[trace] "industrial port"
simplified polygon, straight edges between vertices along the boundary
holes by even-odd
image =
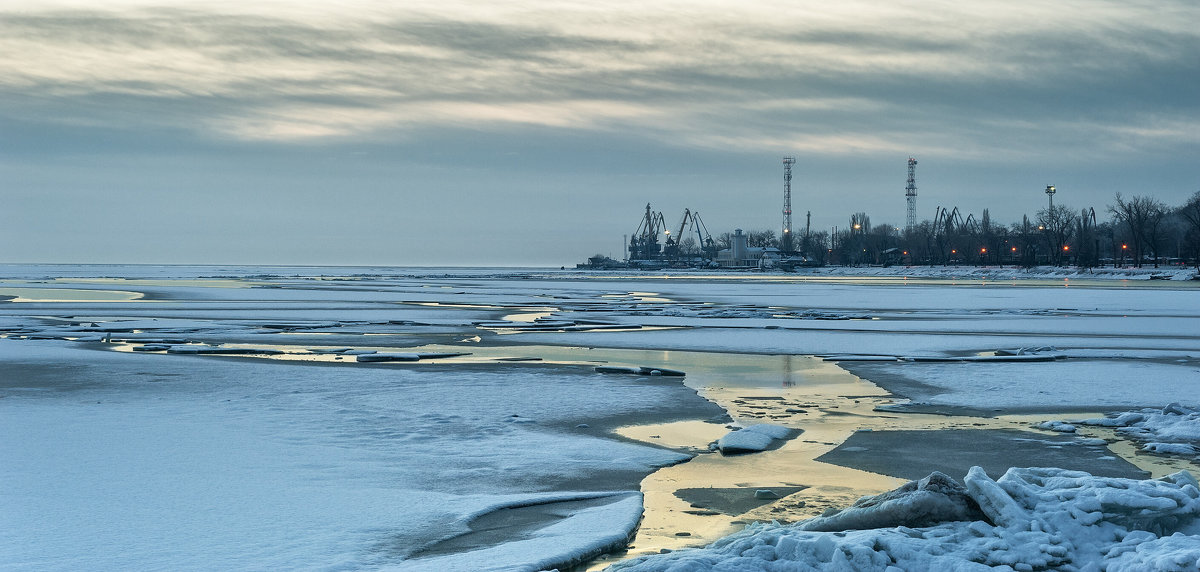
[[[795,157],[783,157],[783,193],[782,224],[778,236],[773,231],[747,232],[740,228],[720,234],[715,240],[698,212],[686,207],[676,226],[669,226],[662,211],[655,211],[649,202],[633,234],[624,236],[625,259],[617,260],[601,255],[590,257],[586,263],[576,265],[581,269],[633,268],[638,269],[678,268],[731,269],[773,269],[789,271],[799,267],[824,265],[832,252],[829,248],[837,239],[837,231],[813,233],[811,226],[811,212],[806,214],[804,227],[798,238],[793,230],[791,199],[792,168],[796,161]],[[915,159],[910,158],[907,190],[909,229],[915,222]]]
[[[908,157],[905,185],[906,219],[903,227],[873,223],[866,212],[851,213],[846,227],[813,229],[811,211],[806,212],[801,228],[793,228],[791,190],[793,157],[783,157],[782,218],[779,230],[734,230],[713,235],[697,210],[685,208],[676,226],[669,226],[665,215],[648,204],[632,234],[623,237],[623,260],[596,254],[577,269],[652,269],[675,268],[792,271],[798,268],[831,265],[852,266],[933,265],[952,266],[1073,266],[1084,269],[1106,266],[1200,266],[1200,191],[1180,207],[1171,207],[1149,196],[1122,197],[1118,192],[1112,204],[1073,208],[1056,201],[1057,186],[1045,185],[1045,205],[1009,224],[993,220],[986,208],[977,216],[953,206],[937,206],[931,219],[917,220],[916,158]],[[1111,221],[1098,220],[1097,212],[1111,214]]]

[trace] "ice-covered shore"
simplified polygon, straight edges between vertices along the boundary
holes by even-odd
[[[1200,570],[1200,485],[1186,470],[1153,481],[1098,477],[1081,472],[1049,468],[1014,468],[995,481],[976,466],[965,476],[965,487],[938,473],[882,495],[862,499],[851,508],[793,525],[755,524],[708,547],[640,558],[610,567],[613,572],[645,572],[861,570],[896,572],[903,570],[1066,570],[1071,571]]]

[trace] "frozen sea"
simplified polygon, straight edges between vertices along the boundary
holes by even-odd
[[[662,509],[648,475],[687,474],[687,466],[722,462],[732,490],[766,473],[762,466],[731,464],[704,448],[707,437],[671,443],[670,423],[701,423],[718,431],[768,420],[805,433],[793,443],[755,457],[781,467],[798,447],[827,453],[861,429],[962,429],[1010,415],[1044,421],[1166,407],[1176,401],[1188,412],[1200,394],[1200,291],[1188,280],[1149,284],[1118,275],[1084,279],[1052,275],[952,278],[915,274],[912,279],[818,275],[589,274],[545,269],[175,266],[0,265],[0,570],[134,569],[531,570],[575,564],[633,540],[643,550],[652,548]],[[1151,460],[1130,452],[1148,442],[1147,436],[1099,428],[1113,451],[1155,478],[1195,464],[1194,455],[1166,454]],[[708,519],[722,525],[674,539],[671,548],[702,545],[733,531],[739,518],[769,522],[769,506]],[[876,494],[903,482],[897,471],[869,474],[824,463],[828,480],[864,478],[855,493]],[[596,365],[682,369],[688,377],[600,374]],[[792,501],[823,489],[814,473],[787,476]],[[359,362],[358,354],[423,357],[415,362]],[[780,357],[825,364],[808,370],[778,364]],[[798,403],[769,410],[750,398]],[[629,426],[655,426],[646,437],[622,431]],[[1187,445],[1198,433],[1182,430],[1175,445]]]

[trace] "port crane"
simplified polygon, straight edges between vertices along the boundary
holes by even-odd
[[[658,239],[659,234],[669,234],[662,212],[653,211],[648,202],[644,216],[632,237],[629,246],[629,260],[654,260],[661,258],[662,248]]]
[[[670,230],[666,231],[667,237],[663,253],[669,259],[678,259],[686,253],[681,252],[682,241],[694,232],[697,245],[703,254],[703,258],[712,259],[716,257],[716,246],[712,238],[698,212],[693,212],[686,208],[675,236],[670,235]]]

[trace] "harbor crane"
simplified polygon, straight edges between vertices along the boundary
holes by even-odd
[[[662,212],[653,211],[648,202],[644,216],[632,237],[628,247],[630,260],[653,260],[661,258],[662,246],[659,242],[659,234],[669,234]]]
[[[668,259],[676,259],[688,254],[681,251],[682,241],[694,233],[696,238],[696,244],[701,250],[703,258],[711,259],[715,258],[717,249],[713,240],[702,220],[699,213],[685,209],[678,231],[674,236],[670,235],[670,231],[665,231],[668,235],[663,252]]]

